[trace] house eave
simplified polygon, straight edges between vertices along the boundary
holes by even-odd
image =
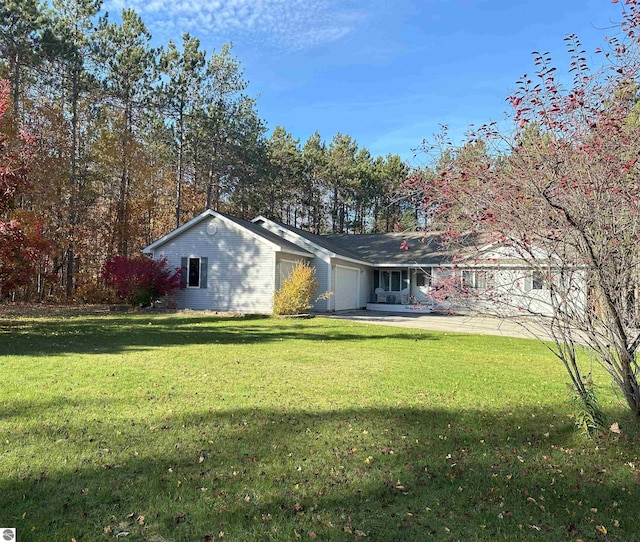
[[[317,244],[290,230],[282,227],[277,223],[261,215],[260,215],[253,219],[252,222],[257,223],[260,221],[267,222],[271,225],[279,230],[279,231],[284,232],[296,237],[303,244],[305,244],[321,253],[326,257],[330,259],[336,258],[341,260],[366,266],[371,266],[371,263],[341,255],[329,250],[322,246]]]
[[[436,267],[452,267],[455,265],[448,263],[426,262],[421,263],[417,262],[397,262],[393,263],[385,262],[380,263],[367,264],[376,268],[413,268]]]
[[[337,259],[348,262],[368,267],[372,267],[374,265],[369,262],[363,261],[364,260],[359,260],[344,256],[335,253],[331,253],[330,257],[333,259]]]
[[[276,252],[284,254],[288,254],[292,255],[299,256],[309,259],[313,259],[314,255],[308,252],[299,251],[295,251],[286,249],[286,250],[279,247],[276,251]]]

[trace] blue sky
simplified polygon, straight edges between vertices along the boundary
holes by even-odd
[[[258,112],[271,129],[280,124],[303,142],[317,129],[327,144],[338,131],[351,136],[374,155],[399,154],[412,165],[422,164],[426,159],[413,151],[424,138],[430,139],[442,123],[448,125],[453,139],[461,138],[469,124],[503,120],[508,106],[504,101],[521,75],[534,72],[531,51],[550,51],[560,69],[568,64],[563,39],[570,32],[580,36],[589,57],[601,63],[600,55],[591,54],[607,34],[615,33],[612,24],[620,19],[620,4],[614,5],[608,0],[205,0],[106,0],[105,7],[114,15],[123,7],[133,7],[140,13],[158,45],[171,38],[179,44],[183,31],[200,38],[203,48],[210,51],[231,40],[249,83],[249,94],[258,96]]]

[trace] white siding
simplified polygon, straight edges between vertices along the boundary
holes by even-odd
[[[315,277],[318,283],[317,297],[327,293],[332,290],[332,286],[329,283],[330,271],[330,266],[329,262],[317,256],[311,261],[311,265],[316,269]],[[333,301],[333,295],[319,300],[314,300],[313,306],[313,310],[318,311],[325,311],[330,310],[330,306]]]
[[[436,284],[440,281],[454,274],[461,278],[465,271],[484,275],[486,283],[483,287],[479,287],[469,298],[459,299],[454,296],[447,302],[430,298],[431,288],[417,287],[415,272],[411,276],[411,294],[420,302],[432,305],[437,309],[469,310],[480,313],[497,316],[530,315],[541,315],[552,316],[554,308],[549,291],[546,286],[542,289],[532,290],[531,270],[508,267],[477,267],[457,268],[433,268],[432,273],[432,284]],[[571,284],[557,286],[565,292],[566,302],[573,311],[581,312],[586,307],[584,276],[579,272],[573,276]]]
[[[180,291],[173,296],[179,308],[188,308],[196,310],[211,310],[268,313],[272,312],[273,300],[275,289],[275,248],[267,242],[258,239],[238,226],[224,219],[212,217],[200,222],[154,250],[154,258],[159,259],[166,256],[170,267],[180,267],[182,258],[187,257],[208,257],[208,280],[207,288],[188,288]],[[213,222],[218,227],[214,235],[207,233],[207,226]]]
[[[432,302],[432,298],[429,294],[431,290],[431,286],[417,286],[417,274],[426,271],[428,272],[430,268],[426,268],[424,269],[420,268],[418,269],[411,269],[410,274],[410,294],[412,297],[411,303],[414,300],[420,303],[427,303]],[[434,274],[435,269],[431,271],[433,278]]]
[[[361,270],[360,277],[360,290],[359,308],[366,308],[367,303],[369,302],[372,295],[373,289],[373,268],[363,266],[359,266]]]
[[[549,285],[545,283],[542,289],[533,289],[531,270],[507,268],[493,270],[493,287],[499,305],[507,305],[513,313],[553,316],[555,310],[565,310],[580,313],[586,309],[586,286],[582,271],[575,272],[570,279],[562,282],[558,275],[555,286],[557,297],[552,301]],[[560,305],[560,299],[564,300],[564,307]]]

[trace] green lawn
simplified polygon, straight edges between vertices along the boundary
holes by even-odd
[[[217,317],[206,315],[89,315],[34,317],[13,314],[0,319],[0,526],[19,528],[19,540],[62,541],[124,540],[177,541],[235,540],[452,540],[640,540],[640,435],[601,374],[595,375],[610,422],[617,421],[622,429],[589,442],[575,430],[562,367],[540,344],[527,340],[400,329],[319,318],[304,320]]]

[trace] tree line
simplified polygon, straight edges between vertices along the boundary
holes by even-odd
[[[207,54],[197,37],[185,33],[180,39],[156,48],[142,18],[132,9],[124,9],[117,21],[101,11],[101,0],[5,0],[0,7],[0,78],[9,81],[7,105],[0,128],[7,141],[2,155],[6,161],[24,133],[29,133],[28,182],[13,193],[0,218],[20,225],[25,243],[40,247],[30,263],[4,260],[3,264],[17,266],[25,280],[4,284],[0,295],[26,299],[79,296],[96,281],[102,263],[112,255],[128,256],[207,208],[249,219],[259,214],[318,233],[390,231],[400,223],[405,227],[416,221],[418,206],[396,196],[409,170],[398,155],[374,156],[347,134],[337,133],[328,143],[316,132],[303,143],[279,125],[268,134],[266,123],[260,118],[255,98],[250,95],[241,64],[228,43]],[[9,248],[8,236],[1,240]]]

